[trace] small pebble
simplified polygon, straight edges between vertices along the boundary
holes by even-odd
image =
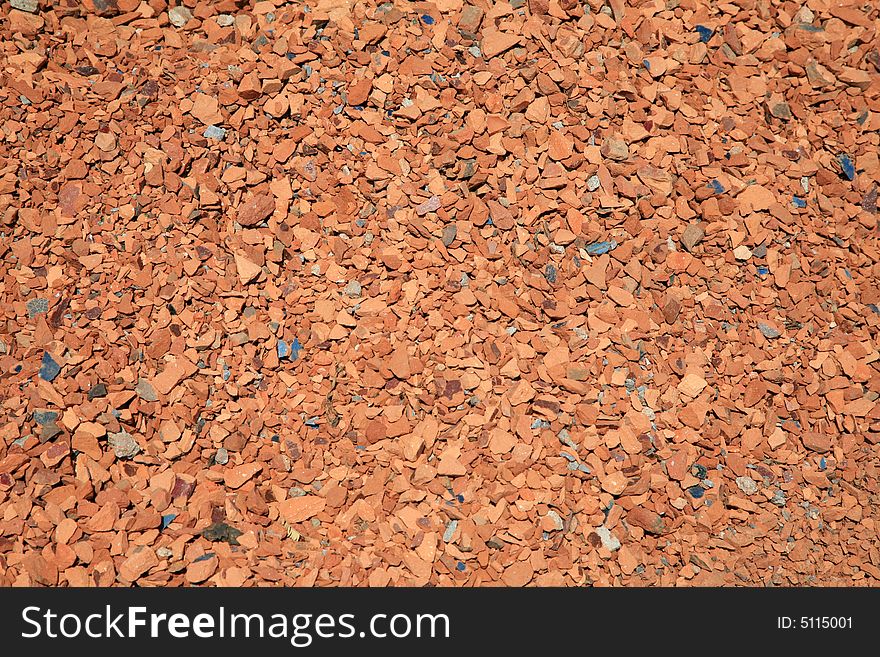
[[[113,450],[117,458],[122,459],[126,459],[131,458],[141,452],[141,446],[134,440],[133,436],[125,431],[114,433],[108,433],[108,444]]]
[[[443,542],[449,543],[453,538],[458,525],[458,521],[453,519],[449,521],[444,532],[443,537]]]
[[[98,383],[90,388],[87,394],[87,399],[91,401],[98,398],[102,398],[106,397],[108,393],[106,385],[103,383]]]
[[[218,126],[210,125],[203,131],[203,136],[210,139],[216,139],[221,140],[225,139],[226,133],[226,129]]]
[[[760,331],[765,337],[769,339],[773,339],[777,338],[781,335],[780,331],[766,323],[762,322],[758,322],[758,327]]]
[[[757,483],[750,477],[745,476],[741,476],[736,478],[735,482],[740,490],[747,495],[752,495],[758,491]]]
[[[168,13],[169,20],[173,26],[180,28],[184,27],[193,17],[192,12],[187,7],[181,6],[177,6],[170,9]]]
[[[154,402],[158,400],[158,395],[155,389],[150,382],[145,379],[141,378],[135,388],[135,391],[138,396],[145,401],[150,402]]]
[[[722,194],[725,190],[722,184],[716,179],[714,179],[708,183],[708,187],[709,187],[713,190],[715,194]]]
[[[360,283],[356,280],[350,280],[347,284],[344,290],[345,294],[350,298],[360,298],[362,295],[362,287]]]
[[[41,410],[33,411],[33,420],[39,425],[53,424],[58,417],[58,413],[55,411]]]
[[[61,370],[61,367],[48,352],[44,352],[39,373],[39,377],[45,381],[52,382],[57,377]]]
[[[37,13],[39,6],[38,0],[10,0],[10,6],[14,9],[29,13]]]
[[[609,529],[603,525],[598,527],[594,531],[599,537],[603,547],[611,552],[614,552],[620,549],[621,545],[620,541],[617,537],[613,535]]]
[[[695,29],[699,36],[699,40],[703,43],[708,43],[714,34],[713,30],[705,26],[701,25],[697,25]]]
[[[753,255],[751,249],[744,245],[740,245],[734,249],[733,253],[736,259],[742,261],[746,261],[750,259]]]
[[[592,256],[599,256],[610,252],[618,247],[618,243],[613,240],[609,241],[605,241],[593,243],[585,247],[587,253]]]
[[[853,161],[848,154],[839,154],[837,160],[843,174],[850,181],[854,180],[855,176],[855,166]]]
[[[48,312],[49,305],[48,304],[48,300],[44,298],[35,298],[26,302],[26,308],[29,318],[32,318],[38,315],[44,314]]]
[[[455,241],[457,234],[457,228],[456,224],[452,223],[448,224],[443,228],[441,240],[444,246],[448,247]]]

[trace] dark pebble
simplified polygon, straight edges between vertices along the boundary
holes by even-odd
[[[98,383],[89,390],[87,394],[87,398],[89,401],[93,400],[97,398],[103,398],[107,396],[108,392],[105,383]]]
[[[56,362],[48,352],[44,352],[39,373],[39,377],[44,380],[51,382],[57,377],[61,370],[61,366]]]

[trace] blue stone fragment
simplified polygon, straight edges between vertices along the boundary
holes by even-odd
[[[855,174],[855,168],[852,159],[846,154],[838,154],[838,161],[841,167],[842,172],[846,177],[850,181],[854,180]]]
[[[41,426],[54,423],[58,416],[57,411],[39,410],[33,411],[33,418],[36,423]]]
[[[204,130],[203,135],[205,138],[222,140],[225,139],[226,133],[226,129],[214,125],[210,125]]]
[[[711,188],[716,194],[722,194],[725,190],[723,186],[717,179],[714,179],[706,185]]]
[[[598,242],[588,245],[585,249],[589,255],[596,256],[605,254],[617,248],[618,244],[615,240],[607,241]]]
[[[556,282],[557,278],[557,271],[554,265],[549,262],[546,266],[544,275],[547,282],[552,284]]]
[[[699,35],[699,38],[702,43],[708,43],[714,34],[713,30],[705,26],[701,25],[697,25],[695,29]]]
[[[769,273],[769,268],[765,266],[759,266],[758,265],[757,270],[758,275],[763,276],[761,277],[768,275]]]
[[[421,16],[421,21],[427,25],[433,25],[435,21],[433,17],[427,14],[425,14]]]
[[[290,348],[290,353],[289,358],[291,361],[298,360],[302,346],[298,339],[299,338],[295,338]]]
[[[466,565],[463,562],[459,561],[456,565],[456,569],[460,572],[462,572],[466,569]]]
[[[793,196],[793,205],[797,208],[804,208],[808,205],[807,204],[806,200],[797,196]]]
[[[698,499],[703,497],[705,491],[702,486],[696,485],[687,489],[687,491],[693,498]]]
[[[167,528],[174,520],[177,516],[177,514],[168,514],[162,516],[161,521],[161,529],[163,530]]]
[[[61,370],[61,366],[56,362],[48,352],[44,352],[39,373],[39,377],[44,380],[50,382],[54,380],[57,377]]]
[[[821,457],[819,464],[819,469],[822,471],[826,470],[827,466],[827,463],[825,457]]]
[[[290,346],[283,340],[279,340],[277,344],[277,354],[279,359],[287,358],[290,354]]]

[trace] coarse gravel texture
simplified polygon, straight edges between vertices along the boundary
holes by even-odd
[[[597,586],[880,585],[877,506],[880,429],[880,272],[877,201],[880,133],[878,7],[858,2],[518,0],[512,3],[192,0],[25,0],[2,3],[0,121],[0,585]]]

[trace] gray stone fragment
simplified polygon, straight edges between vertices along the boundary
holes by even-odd
[[[612,552],[617,551],[621,546],[619,539],[612,534],[609,529],[603,526],[599,526],[595,531],[600,538],[603,547]]]
[[[33,412],[33,420],[39,425],[46,425],[54,422],[58,417],[58,412],[49,410],[37,410]]]
[[[146,379],[140,378],[136,387],[135,386],[135,391],[142,400],[149,402],[154,402],[158,400],[158,395],[153,386]]]
[[[135,441],[133,437],[125,431],[116,433],[108,433],[108,444],[114,451],[117,458],[122,459],[131,458],[141,452],[141,446]]]
[[[771,326],[763,322],[758,322],[758,327],[761,332],[765,337],[769,339],[773,339],[778,338],[781,334],[778,330]]]
[[[180,28],[184,27],[193,17],[192,12],[187,8],[183,6],[176,6],[168,11],[169,20],[173,26]]]
[[[43,298],[35,298],[26,302],[26,308],[29,318],[32,318],[38,315],[47,313],[49,308],[47,299]]]
[[[571,437],[570,432],[566,429],[561,429],[558,434],[558,438],[561,443],[577,451],[578,447]]]
[[[457,228],[456,224],[452,223],[444,227],[441,238],[444,246],[449,247],[453,243],[456,238],[457,234]]]
[[[96,398],[103,398],[107,396],[108,392],[105,383],[98,383],[90,389],[87,394],[87,399],[90,401]]]
[[[736,478],[736,484],[741,491],[747,495],[751,495],[757,492],[758,488],[757,483],[750,477],[742,476]]]
[[[12,8],[29,13],[36,13],[38,10],[38,0],[11,0],[10,4]]]
[[[210,125],[206,127],[203,133],[204,138],[223,140],[226,135],[226,129],[214,125]]]
[[[362,294],[362,287],[360,283],[356,280],[349,281],[344,290],[346,295],[351,298],[360,298]]]

